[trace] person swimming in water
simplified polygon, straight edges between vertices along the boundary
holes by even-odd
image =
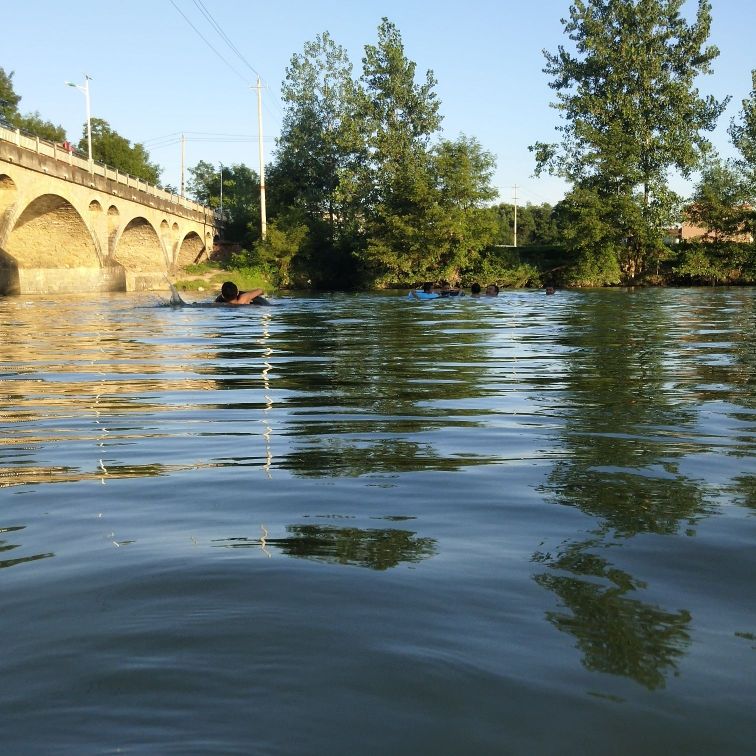
[[[439,297],[438,293],[434,291],[434,286],[432,282],[425,282],[421,289],[417,289],[412,291],[408,294],[408,298],[423,299],[434,299]]]
[[[220,295],[215,299],[215,303],[221,304],[238,305],[247,305],[251,304],[258,305],[266,305],[270,303],[263,297],[264,291],[258,288],[247,291],[240,291],[235,283],[227,281],[222,284]]]

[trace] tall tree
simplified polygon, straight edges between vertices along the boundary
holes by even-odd
[[[15,91],[12,80],[15,72],[6,73],[4,69],[0,66],[0,120],[4,121],[10,125],[12,121],[18,114],[18,104],[22,98]]]
[[[432,149],[431,153],[436,180],[436,197],[431,211],[434,222],[435,233],[424,259],[423,272],[428,274],[419,277],[457,279],[461,268],[471,266],[482,250],[492,243],[496,234],[497,226],[486,206],[498,195],[496,189],[490,184],[495,168],[495,157],[489,152],[485,151],[476,139],[462,135],[455,141],[443,140]]]
[[[557,92],[556,106],[563,118],[561,145],[537,143],[530,148],[535,152],[537,174],[545,170],[568,179],[579,191],[573,194],[570,205],[585,199],[590,216],[608,233],[624,280],[631,280],[643,272],[645,265],[658,251],[678,199],[667,187],[668,173],[673,168],[686,177],[697,167],[710,145],[702,133],[712,130],[727,101],[717,102],[712,96],[702,97],[695,85],[696,76],[711,72],[711,63],[719,54],[717,47],[706,45],[711,25],[711,6],[708,0],[699,0],[695,19],[691,24],[679,13],[684,0],[576,0],[570,7],[564,30],[574,44],[575,54],[560,45],[556,54],[545,52],[547,63],[544,71],[553,77],[549,86]],[[603,250],[581,244],[581,255],[604,254]],[[614,222],[603,210],[622,213]]]
[[[303,52],[292,57],[282,91],[286,110],[276,153],[276,161],[269,174],[271,209],[279,232],[292,231],[292,238],[302,243],[302,249],[294,257],[304,280],[311,280],[315,286],[331,286],[343,284],[354,276],[351,248],[358,225],[354,213],[353,191],[355,166],[365,152],[361,131],[355,124],[352,66],[345,50],[325,32],[305,44]],[[300,233],[303,221],[307,225],[308,234]],[[286,255],[288,261],[292,259],[289,244]]]
[[[305,45],[303,53],[294,55],[286,72],[286,78],[282,91],[286,110],[276,152],[277,168],[280,175],[278,190],[282,198],[301,208],[314,219],[327,221],[334,228],[342,219],[337,194],[340,175],[348,160],[350,152],[352,123],[350,105],[353,90],[352,67],[345,50],[334,42],[328,33],[324,32]]]
[[[364,126],[369,155],[369,161],[359,193],[363,208],[369,243],[362,256],[376,281],[404,281],[422,262],[433,239],[437,215],[433,163],[429,147],[431,138],[440,128],[439,102],[434,91],[436,80],[431,71],[427,71],[423,84],[415,82],[416,64],[406,57],[400,31],[385,17],[379,26],[377,45],[366,46],[357,108]]]
[[[130,141],[111,128],[107,121],[99,118],[92,118],[91,123],[93,159],[133,176],[155,184],[159,182],[161,170],[160,166],[149,162],[149,154],[142,144],[136,143],[132,145]],[[87,124],[84,124],[82,135],[78,147],[82,150],[87,150]]]

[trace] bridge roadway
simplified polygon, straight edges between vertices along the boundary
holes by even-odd
[[[0,128],[0,294],[28,294],[66,292],[129,291],[168,288],[167,276],[180,267],[199,259],[205,250],[211,249],[218,225],[212,209],[170,193],[108,167],[75,156],[57,145],[25,136],[16,131]]]

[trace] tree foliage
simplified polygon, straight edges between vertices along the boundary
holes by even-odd
[[[285,235],[259,249],[281,250],[281,262],[291,280],[304,280],[320,287],[408,282],[423,278],[451,277],[495,238],[495,228],[483,207],[496,196],[490,184],[495,159],[474,139],[462,136],[455,140],[439,140],[440,105],[434,90],[436,82],[430,70],[418,81],[416,66],[406,55],[401,34],[395,25],[384,18],[379,26],[377,44],[365,46],[361,77],[355,81],[347,54],[325,32],[306,44],[302,54],[293,55],[282,92],[286,110],[275,162],[268,173],[271,212],[277,232]],[[292,255],[292,240],[299,242],[300,248]],[[303,223],[308,233],[300,233]]]
[[[742,173],[742,187],[746,196],[745,200],[750,206],[750,210],[745,213],[745,221],[756,244],[756,69],[752,69],[751,74],[752,89],[749,96],[742,101],[742,108],[739,115],[739,120],[733,119],[730,125],[729,131],[733,144],[738,150],[741,157],[736,164]]]
[[[753,174],[756,174],[756,69],[752,69],[751,73],[752,89],[748,97],[742,101],[742,108],[737,119],[733,118],[730,125],[729,132],[733,143],[741,155],[740,165],[748,170]]]
[[[561,144],[533,144],[538,173],[545,170],[568,179],[575,188],[568,206],[574,211],[581,198],[588,202],[582,217],[612,247],[623,279],[632,280],[642,272],[661,246],[665,228],[673,218],[678,199],[668,188],[668,173],[673,168],[687,177],[711,146],[702,133],[713,129],[726,103],[699,94],[694,79],[711,71],[711,64],[718,54],[717,48],[706,44],[711,26],[711,6],[707,0],[699,0],[695,19],[691,24],[679,13],[684,0],[575,0],[564,28],[575,48],[574,54],[561,45],[556,53],[546,53],[546,71],[552,78],[550,85],[557,93],[556,109],[563,115]],[[581,254],[604,256],[605,252],[588,244],[584,236],[573,235]]]
[[[348,165],[352,140],[352,121],[349,109],[352,90],[351,65],[345,51],[325,32],[304,45],[304,53],[292,56],[283,87],[283,100],[287,107],[276,153],[277,195],[280,201],[300,208],[315,221],[326,220],[331,228],[331,234],[336,236],[343,219],[338,193],[341,173]]]
[[[314,281],[316,285],[347,285],[355,279],[355,264],[351,251],[359,236],[358,205],[355,201],[354,183],[365,147],[354,114],[354,84],[351,64],[345,50],[325,32],[306,44],[302,53],[294,55],[287,70],[282,94],[286,109],[276,152],[276,160],[269,173],[269,180],[272,214],[278,218],[278,230],[301,242],[295,266],[302,270],[306,280]],[[306,224],[308,231],[304,236],[299,231],[301,222]],[[290,270],[290,263],[282,259],[281,264]]]
[[[361,256],[375,280],[385,282],[405,280],[415,272],[425,277],[427,269],[437,266],[436,231],[443,213],[437,204],[432,160],[429,145],[441,125],[440,104],[434,91],[436,80],[431,71],[427,71],[423,84],[415,82],[416,64],[406,57],[401,32],[385,17],[379,26],[377,45],[366,45],[360,87],[357,93],[357,113],[364,131],[369,156],[360,191],[368,242]]]
[[[705,167],[693,195],[691,202],[686,209],[686,215],[690,221],[707,229],[707,234],[713,243],[717,244],[742,234],[746,228],[751,209],[748,204],[750,193],[748,183],[734,165],[723,161],[718,158],[712,158]]]
[[[223,232],[225,238],[240,242],[249,250],[260,235],[260,183],[258,174],[243,163],[222,167],[223,180],[222,185]],[[197,165],[188,169],[189,177],[187,184],[187,191],[196,201],[216,209],[221,209],[221,170],[212,164],[205,161],[199,161]]]
[[[91,118],[92,155],[95,161],[101,162],[122,172],[154,184],[159,182],[161,171],[161,167],[149,161],[149,154],[142,144],[136,143],[132,145],[130,141],[113,130],[106,120],[98,118]],[[86,152],[88,148],[87,124],[85,122],[82,132],[82,136],[78,145],[79,149]]]

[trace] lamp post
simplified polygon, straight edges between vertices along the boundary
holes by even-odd
[[[90,75],[84,74],[85,80],[83,85],[79,85],[72,82],[64,82],[69,86],[76,88],[83,92],[85,96],[86,106],[87,129],[88,149],[88,159],[91,165],[92,161],[92,149],[91,126],[90,98],[89,89],[89,82],[91,79]]]

